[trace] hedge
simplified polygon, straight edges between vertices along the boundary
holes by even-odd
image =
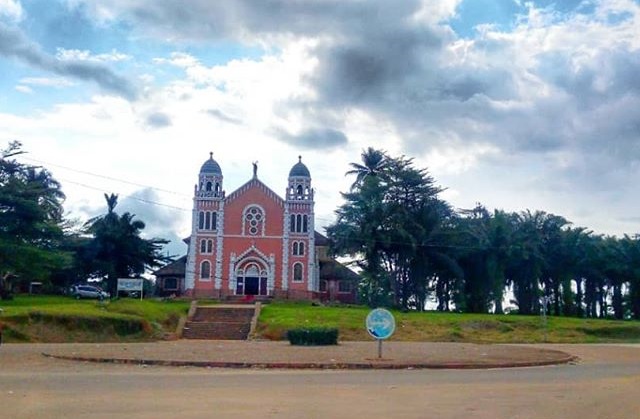
[[[313,346],[311,345],[337,345],[338,341],[338,328],[314,327],[306,327],[304,328],[298,328],[287,330],[287,337],[291,345]]]

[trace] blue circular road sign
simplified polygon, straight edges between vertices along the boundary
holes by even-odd
[[[366,318],[366,327],[369,334],[376,339],[381,340],[389,338],[395,332],[395,320],[391,312],[385,309],[378,308],[371,311]]]

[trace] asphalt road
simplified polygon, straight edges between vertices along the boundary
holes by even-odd
[[[250,417],[303,418],[567,418],[640,419],[640,345],[567,345],[549,346],[580,356],[581,361],[573,365],[511,369],[475,370],[326,371],[222,370],[187,367],[152,367],[82,363],[45,358],[25,345],[0,346],[0,418],[72,418],[81,417],[104,418],[125,417],[129,418],[198,417],[207,418]]]

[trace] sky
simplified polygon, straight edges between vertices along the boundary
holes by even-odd
[[[179,240],[189,235],[193,190],[200,167],[212,151],[224,174],[224,188],[228,194],[251,178],[253,161],[258,161],[258,178],[283,196],[289,171],[300,155],[311,173],[316,194],[316,224],[319,230],[334,221],[334,212],[353,179],[344,174],[368,146],[413,158],[417,167],[426,168],[444,190],[441,196],[457,209],[471,208],[477,204],[508,211],[540,210],[559,215],[598,234],[640,234],[640,67],[640,0],[396,0],[0,0],[0,148],[15,139],[23,143],[22,162],[46,167],[63,186],[67,216],[80,222],[105,212],[104,192],[119,194],[119,211],[130,211],[146,223],[145,235],[173,240],[166,252],[183,255],[187,248]]]

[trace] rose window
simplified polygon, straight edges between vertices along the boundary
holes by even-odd
[[[263,229],[264,217],[262,210],[259,208],[254,206],[247,209],[245,213],[245,232],[251,235],[255,235],[262,234]]]

